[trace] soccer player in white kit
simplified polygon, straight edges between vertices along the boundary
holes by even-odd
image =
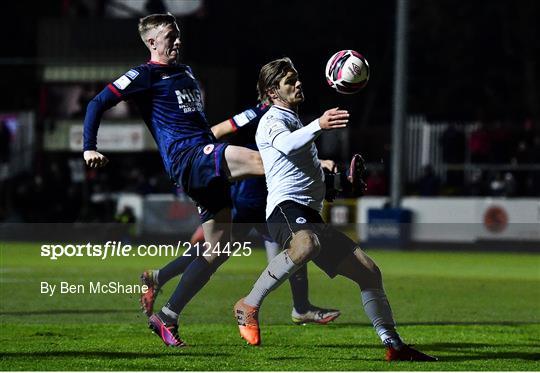
[[[386,360],[432,361],[436,359],[404,344],[396,330],[392,312],[383,287],[381,272],[373,260],[367,256],[353,240],[325,223],[320,215],[325,194],[324,178],[314,141],[322,132],[346,127],[349,116],[347,111],[336,108],[328,110],[319,118],[304,127],[298,116],[298,105],[305,100],[297,71],[288,57],[270,62],[261,68],[258,84],[259,100],[268,99],[273,105],[260,120],[256,135],[256,140],[263,162],[268,190],[266,217],[270,234],[285,249],[270,262],[254,285],[250,293],[235,304],[234,311],[241,335],[250,345],[259,345],[261,340],[258,319],[258,312],[264,298],[300,267],[311,260],[332,278],[339,274],[359,284],[364,309],[386,349]]]

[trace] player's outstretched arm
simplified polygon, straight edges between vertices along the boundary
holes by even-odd
[[[105,166],[108,162],[108,159],[102,154],[96,151],[92,150],[86,150],[83,154],[84,159],[87,165],[88,166],[92,168],[97,168]]]
[[[270,136],[270,142],[273,147],[286,156],[294,154],[300,151],[311,144],[320,134],[322,130],[319,123],[319,119],[316,119],[309,124],[295,131],[290,131],[282,122],[277,121],[272,124]]]
[[[96,168],[105,166],[108,162],[108,159],[103,155],[97,151],[97,135],[101,119],[104,112],[116,104],[121,100],[112,92],[110,88],[107,87],[92,99],[88,104],[83,127],[83,156],[86,163],[89,167]]]
[[[211,127],[211,130],[216,138],[216,139],[220,139],[226,136],[236,132],[241,129],[245,127],[249,127],[258,125],[259,120],[262,116],[267,110],[268,106],[266,105],[260,104],[254,107],[243,111],[235,115],[229,119],[219,123]]]
[[[272,146],[281,152],[286,155],[292,155],[310,145],[319,135],[324,130],[332,130],[346,127],[349,115],[346,110],[339,110],[339,108],[334,108],[325,112],[321,117],[300,129],[291,132],[283,126],[279,126],[279,123],[273,125],[276,131],[281,131],[272,139]]]

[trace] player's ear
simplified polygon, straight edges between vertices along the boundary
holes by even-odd
[[[152,38],[148,38],[147,40],[147,44],[149,48],[155,50],[157,48],[156,44],[156,40]]]
[[[270,99],[273,100],[277,99],[278,95],[277,96],[276,88],[272,88],[268,90],[267,89],[267,94]]]

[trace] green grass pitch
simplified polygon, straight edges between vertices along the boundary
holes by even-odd
[[[59,282],[118,281],[135,284],[142,269],[162,266],[167,258],[127,258],[102,261],[96,258],[61,258],[54,262],[39,256],[39,244],[0,243],[0,370],[248,370],[257,371],[280,370],[342,370],[490,370],[540,370],[540,255],[528,254],[374,251],[369,252],[382,269],[386,288],[401,335],[421,350],[440,358],[436,363],[384,362],[382,346],[362,310],[359,289],[345,278],[329,279],[317,268],[310,265],[310,298],[314,304],[342,309],[342,316],[331,325],[294,326],[290,321],[291,302],[289,285],[285,283],[267,298],[261,312],[262,347],[246,346],[239,337],[232,313],[232,304],[247,292],[265,265],[265,252],[257,249],[251,257],[232,258],[216,273],[211,281],[185,310],[181,317],[181,335],[190,346],[183,349],[166,348],[146,327],[146,319],[138,310],[138,297],[133,295],[40,295],[40,281]],[[177,283],[172,280],[157,300],[160,307]]]

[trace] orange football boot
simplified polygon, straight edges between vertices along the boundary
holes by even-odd
[[[260,345],[261,341],[258,317],[259,308],[249,305],[244,302],[244,297],[235,304],[234,309],[234,315],[237,321],[239,329],[240,335],[248,344],[253,345]]]

